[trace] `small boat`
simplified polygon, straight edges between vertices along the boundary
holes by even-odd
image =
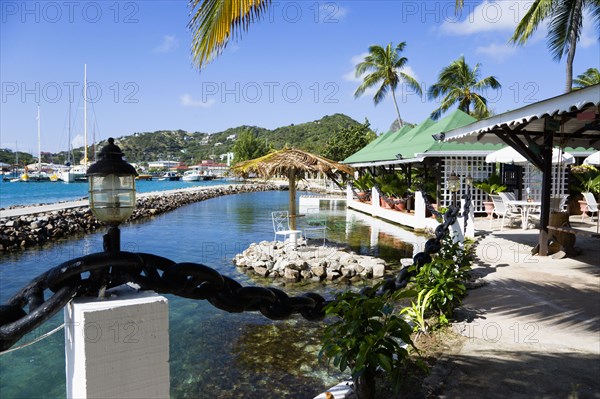
[[[181,177],[177,172],[171,171],[170,172],[166,172],[163,176],[158,179],[161,181],[178,181],[182,178]]]
[[[200,180],[205,180],[203,181],[212,180],[216,178],[216,176],[208,171],[204,171],[200,176]]]
[[[199,181],[201,178],[201,176],[197,171],[192,170],[184,172],[182,179],[184,181]]]
[[[140,175],[136,176],[136,180],[142,180],[151,181],[153,177],[151,174],[138,174]]]

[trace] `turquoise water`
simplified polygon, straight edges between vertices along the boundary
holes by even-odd
[[[181,398],[311,398],[339,381],[339,374],[317,362],[322,323],[312,323],[296,317],[286,321],[272,321],[254,313],[231,314],[218,310],[207,302],[168,296],[170,317],[170,353],[171,397]],[[288,192],[264,192],[220,197],[186,206],[148,221],[122,226],[122,246],[124,250],[154,253],[180,262],[187,261],[203,263],[247,285],[274,284],[271,280],[255,280],[239,272],[231,263],[231,258],[251,243],[273,238],[270,211],[287,209]],[[60,332],[30,347],[0,357],[0,398],[64,398],[65,391],[64,334]],[[39,249],[30,249],[17,253],[3,254],[0,260],[0,304],[4,302],[31,279],[48,269],[74,257],[101,251],[102,232],[80,238],[46,244]],[[410,256],[408,248],[397,250],[398,244],[372,246],[369,242],[369,226],[360,222],[347,223],[344,209],[327,211],[330,241],[348,242],[358,251],[393,259]],[[279,287],[291,294],[313,291],[327,296],[341,287],[311,283]],[[62,311],[22,341],[26,342],[62,323]]]
[[[6,208],[13,205],[28,205],[44,203],[51,203],[68,200],[74,200],[79,199],[88,195],[88,183],[82,183],[44,182],[38,183],[34,182],[26,183],[20,182],[16,183],[4,182],[0,179],[0,208]],[[136,182],[136,188],[137,192],[161,191],[196,186],[205,186],[235,183],[232,181],[217,180],[207,181],[192,182],[176,181],[160,181],[156,180],[148,181],[141,180]]]

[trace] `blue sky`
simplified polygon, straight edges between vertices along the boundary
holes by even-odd
[[[463,54],[470,65],[481,63],[482,76],[495,75],[503,86],[500,91],[487,93],[492,108],[498,113],[564,93],[565,65],[554,61],[547,51],[544,28],[524,48],[507,45],[508,39],[530,1],[468,1],[461,15],[455,16],[453,1],[274,1],[269,13],[238,40],[232,41],[221,55],[200,72],[192,66],[190,53],[189,12],[186,1],[111,1],[71,2],[1,1],[0,68],[2,86],[0,136],[0,147],[37,153],[36,106],[41,106],[42,151],[59,151],[68,149],[68,109],[72,100],[72,142],[81,146],[83,130],[83,70],[86,63],[89,83],[88,129],[89,141],[94,131],[97,140],[128,135],[136,132],[177,129],[212,133],[241,125],[254,125],[271,128],[310,121],[335,113],[344,113],[361,122],[367,117],[378,134],[387,131],[395,116],[391,96],[377,106],[373,104],[371,93],[355,100],[353,94],[360,81],[353,74],[354,65],[362,59],[370,45],[406,41],[407,72],[417,79],[425,89],[435,82],[439,71]],[[588,68],[599,66],[600,48],[591,23],[585,23],[583,37],[578,46],[574,69],[575,76]],[[438,104],[399,89],[397,93],[402,118],[411,122],[422,122]]]

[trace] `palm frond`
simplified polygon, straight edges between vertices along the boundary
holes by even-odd
[[[576,45],[580,38],[583,25],[583,0],[563,0],[558,2],[553,12],[548,31],[548,46],[554,59],[558,61],[568,52],[569,48]]]
[[[540,23],[550,15],[554,4],[554,0],[535,0],[517,26],[512,36],[509,41],[511,43],[520,45],[524,45],[537,29]]]
[[[194,64],[200,69],[223,51],[232,37],[241,37],[241,33],[247,31],[250,23],[261,17],[266,11],[272,0],[190,0],[190,12],[193,16],[188,25],[192,33],[192,56]]]
[[[403,81],[406,83],[407,87],[411,88],[412,89],[421,96],[423,95],[422,89],[419,83],[411,76],[405,73],[401,72],[399,74]]]

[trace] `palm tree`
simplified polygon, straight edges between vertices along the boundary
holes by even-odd
[[[487,107],[487,100],[480,93],[487,88],[498,89],[502,86],[494,76],[490,76],[480,79],[480,63],[476,64],[473,70],[466,62],[463,55],[446,67],[443,68],[438,76],[438,81],[428,89],[428,99],[433,100],[443,97],[441,104],[431,115],[431,119],[438,119],[441,115],[455,104],[458,103],[458,108],[464,112],[473,115],[485,116],[491,114]],[[470,109],[472,104],[475,106],[473,111]]]
[[[190,14],[194,14],[188,26],[192,33],[192,56],[194,64],[200,69],[222,52],[232,37],[241,37],[241,33],[248,30],[250,23],[260,19],[267,11],[273,0],[189,0]],[[457,11],[462,8],[464,0],[456,0]]]
[[[577,76],[574,80],[574,86],[575,84],[574,90],[579,89],[593,85],[600,84],[600,71],[596,68],[588,68],[584,73]]]
[[[355,98],[360,96],[369,88],[380,85],[373,98],[375,105],[379,104],[385,97],[390,89],[397,114],[400,129],[404,124],[401,118],[397,102],[395,95],[395,91],[399,83],[403,81],[411,88],[420,95],[422,95],[422,89],[416,80],[409,75],[400,71],[405,67],[407,62],[407,58],[398,56],[406,46],[406,42],[401,42],[394,48],[390,42],[386,48],[377,45],[369,46],[369,54],[364,59],[364,61],[358,64],[355,71],[357,78],[367,72],[371,72],[363,77],[363,82],[356,90],[354,94]]]
[[[600,0],[535,0],[515,30],[510,40],[512,44],[524,45],[536,30],[542,21],[549,19],[547,36],[549,49],[554,59],[559,62],[563,56],[567,55],[566,66],[566,92],[572,91],[573,65],[577,44],[580,40],[583,23],[583,14],[585,9],[589,8],[597,26],[600,27]]]

